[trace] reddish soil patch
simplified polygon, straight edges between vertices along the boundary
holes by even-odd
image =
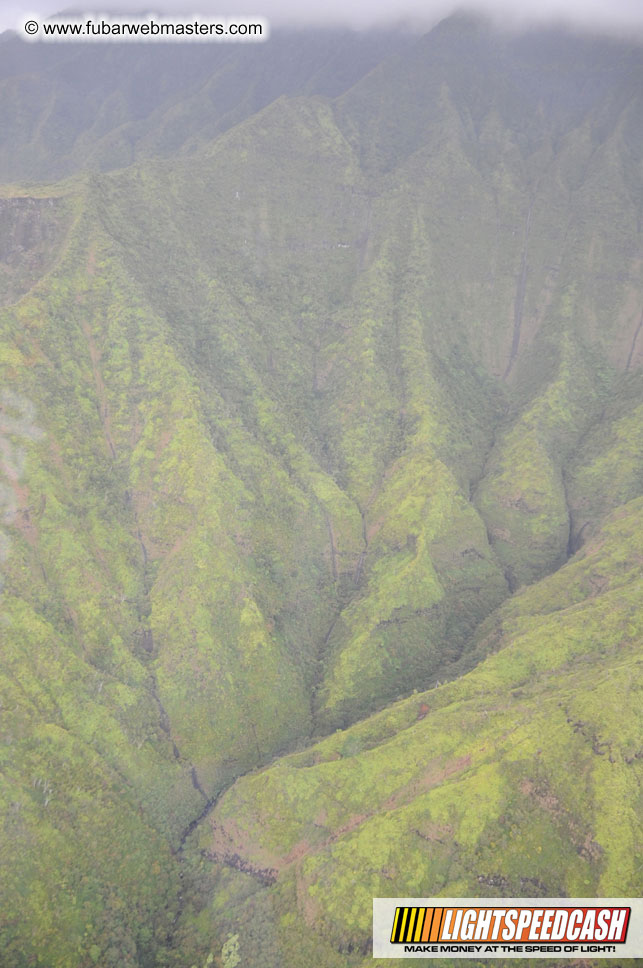
[[[425,772],[390,797],[383,805],[384,810],[393,810],[409,803],[418,796],[441,783],[445,780],[463,771],[471,765],[471,756],[467,755],[448,761],[442,768],[436,768],[436,764],[431,764]]]

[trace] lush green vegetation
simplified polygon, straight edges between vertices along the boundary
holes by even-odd
[[[4,185],[0,199],[0,538],[1,592],[0,801],[6,834],[0,841],[0,943],[7,968],[342,966],[367,964],[372,895],[641,894],[641,537],[641,358],[641,56],[621,44],[566,37],[497,38],[482,25],[455,17],[422,39],[345,38],[334,54],[328,37],[283,38],[253,61],[248,48],[186,67],[180,51],[135,117],[133,92],[150,82],[156,55],[92,48],[92,55],[31,48],[28,79],[13,63],[16,41],[7,42],[0,103],[14,133],[0,152],[7,179],[18,166],[50,183]],[[279,65],[300,41],[301,60],[287,71]],[[91,69],[95,83],[71,97]]]
[[[240,780],[229,790],[199,830],[198,847],[219,864],[210,902],[213,920],[222,933],[252,921],[256,911],[269,910],[276,925],[275,964],[306,965],[309,948],[298,950],[297,932],[304,931],[323,964],[336,965],[334,952],[345,952],[344,964],[366,965],[370,941],[369,899],[375,896],[423,896],[427,885],[443,896],[592,896],[637,895],[640,889],[642,822],[640,809],[641,713],[638,695],[643,687],[640,547],[643,501],[640,497],[609,517],[597,537],[560,571],[511,599],[483,624],[477,637],[475,669],[451,683],[412,696],[370,719]],[[242,952],[248,963],[259,962],[261,934],[243,935]],[[262,886],[256,871],[273,870],[276,883]],[[293,923],[293,908],[301,920]]]

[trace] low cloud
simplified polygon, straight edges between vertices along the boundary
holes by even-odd
[[[304,4],[299,0],[219,0],[216,15],[249,18],[256,16],[265,17],[273,26],[342,26],[359,29],[404,23],[427,29],[444,17],[464,6],[469,10],[489,15],[499,24],[512,27],[553,22],[586,29],[617,33],[634,33],[643,38],[643,0],[521,0],[518,4],[513,0],[470,0],[465,4],[447,0],[352,0],[326,0]],[[27,16],[41,19],[61,10],[60,0],[24,0],[4,3],[0,18],[0,30],[19,28]],[[200,12],[209,18],[213,16],[212,5],[208,3],[162,1],[152,7],[156,13],[184,15]],[[86,6],[74,8],[95,15],[104,12],[141,11],[141,3],[123,4],[98,3],[89,1]]]

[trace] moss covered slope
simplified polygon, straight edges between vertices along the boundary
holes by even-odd
[[[269,910],[278,927],[270,942],[275,964],[304,965],[310,948],[321,952],[318,964],[360,964],[370,945],[370,899],[374,896],[561,896],[638,895],[641,885],[641,748],[642,628],[640,552],[643,504],[639,498],[613,514],[591,542],[564,568],[513,598],[483,625],[477,642],[479,666],[455,682],[420,693],[302,753],[286,757],[267,770],[239,780],[222,799],[199,832],[198,847],[218,871],[211,915],[220,931],[230,933]],[[260,932],[243,932],[242,957],[255,964],[262,943]],[[260,872],[270,872],[273,884],[261,886]]]
[[[2,804],[10,835],[0,842],[2,944],[8,966],[183,966],[220,949],[237,924],[230,905],[256,912],[274,964],[299,964],[288,939],[299,911],[310,928],[306,958],[318,948],[330,965],[363,958],[368,893],[612,891],[619,864],[636,890],[638,711],[625,700],[638,675],[641,381],[640,54],[620,44],[557,37],[499,39],[478,23],[456,18],[369,69],[376,46],[336,78],[327,47],[258,101],[240,98],[202,134],[190,126],[209,86],[175,92],[173,105],[148,105],[133,166],[40,186],[4,186],[0,203],[0,486]],[[87,162],[93,144],[105,168],[115,165],[82,126],[63,144],[34,120],[59,173]],[[281,755],[308,748],[259,775],[252,773]],[[111,103],[112,76],[94,95]],[[261,949],[251,940],[243,951],[251,965]],[[82,57],[54,70],[82,71]]]

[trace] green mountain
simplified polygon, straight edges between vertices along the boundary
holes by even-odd
[[[641,736],[643,444],[643,54],[636,45],[551,31],[501,36],[480,20],[453,16],[425,36],[283,33],[260,47],[176,48],[0,44],[0,171],[0,566],[0,800],[6,835],[0,839],[0,944],[6,968],[133,968],[365,966],[369,963],[372,896],[604,896],[641,894]]]
[[[98,171],[122,167],[142,158],[189,153],[282,96],[307,95],[339,96],[386,57],[409,46],[411,37],[388,31],[359,34],[330,29],[313,33],[294,31],[275,32],[267,44],[139,44],[27,44],[10,32],[0,35],[0,177],[4,181],[59,178],[80,170]]]

